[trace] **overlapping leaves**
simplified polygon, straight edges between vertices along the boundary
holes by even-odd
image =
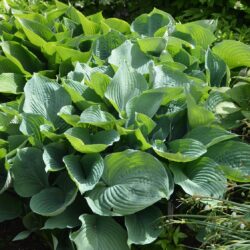
[[[223,199],[227,186],[227,181],[250,182],[250,146],[229,130],[249,121],[249,78],[245,76],[237,77],[241,80],[230,89],[230,69],[249,66],[249,46],[236,41],[225,41],[215,44],[214,23],[202,21],[177,25],[169,14],[156,9],[135,19],[131,26],[124,21],[114,18],[105,19],[100,13],[87,17],[73,7],[57,2],[41,13],[23,12],[12,8],[11,1],[7,0],[5,4],[14,14],[4,13],[1,25],[9,23],[5,30],[1,32],[0,57],[0,154],[0,222],[31,214],[40,217],[43,223],[35,230],[48,230],[54,240],[55,250],[58,243],[57,228],[68,236],[67,228],[72,228],[70,237],[66,237],[69,248],[73,250],[71,240],[78,249],[128,249],[131,244],[151,244],[162,232],[157,226],[165,212],[164,207],[174,191],[174,184],[179,185],[187,195]],[[34,230],[29,230],[17,237],[28,237]],[[125,216],[125,224],[118,220],[114,216]],[[160,200],[164,206],[158,206]],[[9,205],[15,203],[15,207]]]

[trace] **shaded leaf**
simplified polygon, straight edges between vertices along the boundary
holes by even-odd
[[[180,164],[171,164],[171,170],[174,175],[174,180],[176,184],[180,185],[187,194],[194,196],[198,196],[219,198],[223,198],[223,196],[226,192],[227,182],[226,178],[223,173],[219,168],[219,165],[211,159],[203,157],[198,160],[194,162],[190,163]]]
[[[235,141],[225,141],[210,147],[206,155],[207,156],[215,160],[218,164],[222,165],[222,168],[229,179],[240,182],[250,182],[250,145],[241,142]]]
[[[17,194],[18,194],[22,197],[30,197],[39,192],[48,186],[48,177],[45,171],[45,166],[42,157],[42,151],[36,148],[27,147],[22,149],[18,150],[17,155],[11,168],[11,171],[13,175],[14,180],[13,182],[14,188]]]
[[[90,154],[82,157],[73,155],[69,155],[64,157],[63,160],[65,164],[69,174],[79,189],[80,193],[82,194],[87,191],[92,190],[99,181],[103,173],[104,167],[104,163],[102,157],[98,154]]]
[[[0,222],[2,222],[7,220],[11,220],[16,218],[21,215],[22,211],[22,204],[21,200],[17,197],[7,193],[2,193],[4,194],[0,194]]]
[[[141,211],[131,215],[127,216],[125,216],[125,223],[128,233],[128,243],[129,245],[133,244],[137,244],[141,245],[148,244],[152,242],[156,239],[157,239],[160,234],[162,230],[159,226],[160,222],[160,218],[162,217],[162,213],[161,212],[157,207],[152,206],[150,207],[145,209]]]
[[[180,162],[187,162],[192,161],[199,158],[200,156],[204,155],[207,151],[205,146],[200,142],[196,140],[192,139],[179,139],[173,141],[169,143],[167,147],[162,141],[156,140],[154,145],[153,146],[154,151],[160,156],[167,159],[171,161]]]
[[[55,216],[61,213],[75,200],[77,193],[77,189],[72,181],[68,177],[66,173],[62,173],[56,180],[53,187],[48,187],[43,189],[38,193],[33,196],[30,201],[30,207],[32,211],[38,214],[45,216]]]
[[[81,215],[79,219],[81,220],[82,224],[81,228],[77,231],[70,234],[70,238],[76,245],[78,250],[91,249],[111,249],[128,250],[129,248],[126,243],[127,239],[127,235],[125,230],[112,218],[108,217],[104,217],[96,215],[91,215],[85,214]]]

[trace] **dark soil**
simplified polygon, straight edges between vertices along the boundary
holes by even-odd
[[[13,243],[12,239],[20,232],[25,230],[20,219],[14,219],[16,220],[9,221],[2,223],[0,223],[0,250],[50,250],[50,248],[44,244],[44,241],[36,235],[34,233],[30,235],[27,239],[20,241],[14,241]]]

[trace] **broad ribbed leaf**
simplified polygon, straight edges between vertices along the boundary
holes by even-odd
[[[147,38],[137,39],[137,41],[139,45],[141,50],[146,53],[157,56],[159,56],[164,49],[166,48],[167,40],[163,38],[159,37],[149,37],[151,38]]]
[[[22,135],[18,134],[20,135],[11,135],[8,137],[8,141],[9,151],[13,151],[19,148],[21,148],[25,146],[27,142],[28,141],[27,136]]]
[[[57,128],[63,128],[65,125],[64,121],[59,117],[58,118],[57,114],[63,106],[71,104],[71,100],[69,95],[67,93],[59,84],[52,80],[46,77],[36,74],[27,82],[27,83],[24,89],[25,96],[25,100],[23,108],[24,112],[42,115],[47,120],[52,122]]]
[[[15,65],[19,66],[18,67],[23,73],[28,74],[28,72],[33,73],[31,72],[36,72],[43,69],[43,66],[39,59],[24,46],[19,43],[12,41],[5,41],[0,44],[4,53],[8,59],[9,58]]]
[[[117,48],[119,46],[126,40],[124,36],[120,33],[115,31],[110,31],[110,32],[100,37],[94,41],[93,46],[93,53],[101,59],[103,60],[109,57],[113,49]]]
[[[104,163],[102,157],[98,154],[90,154],[82,157],[74,155],[69,155],[64,157],[63,160],[65,164],[69,174],[71,178],[75,183],[79,189],[79,190],[82,194],[87,191],[92,190],[99,181],[103,173],[104,167]]]
[[[68,5],[64,5],[66,6],[55,6],[57,7],[55,9],[49,10],[46,12],[46,21],[49,23],[54,23],[54,20],[60,18],[65,12],[68,8]],[[57,1],[56,5],[59,3]]]
[[[48,26],[43,24],[42,23],[35,20],[30,20],[28,19],[28,15],[21,15],[21,17],[16,16],[17,21],[18,21],[22,28],[25,34],[33,45],[37,46],[41,46],[45,44],[45,41],[49,41],[50,40],[54,37],[54,33],[50,30]]]
[[[58,171],[64,168],[65,168],[65,166],[62,159],[67,153],[67,144],[64,142],[54,142],[56,143],[51,143],[45,146],[44,149],[43,156],[43,160],[46,166],[45,168],[46,172],[51,172]]]
[[[239,82],[231,89],[227,92],[230,96],[241,108],[250,110],[250,83],[244,82]]]
[[[168,175],[161,162],[148,153],[132,150],[127,150],[125,151],[111,154],[105,157],[105,163],[104,172],[102,178],[103,183],[97,186],[87,194],[86,199],[93,212],[97,214],[109,216],[118,216],[132,214],[145,208],[150,206],[156,202],[163,198],[169,198],[173,190],[170,187]]]
[[[75,200],[77,193],[77,189],[74,184],[71,180],[66,173],[62,173],[56,180],[53,187],[44,188],[43,190],[33,196],[30,201],[30,207],[32,211],[38,214],[45,216],[55,216],[61,213]]]
[[[216,37],[214,36],[212,31],[205,27],[200,25],[199,24],[194,22],[189,22],[191,23],[181,24],[177,24],[176,26],[176,30],[190,35],[195,42],[197,46],[198,45],[205,49],[207,49],[209,45],[213,43],[216,39]]]
[[[240,106],[239,108],[234,102],[228,101],[223,101],[225,102],[220,102],[216,107],[215,109],[215,113],[221,115],[229,115],[236,112],[240,110]]]
[[[0,223],[7,220],[11,220],[16,218],[21,215],[22,211],[22,203],[20,199],[18,197],[11,194],[5,193],[4,193],[0,195]]]
[[[180,185],[187,194],[194,196],[202,196],[207,197],[222,198],[226,191],[227,185],[227,181],[223,173],[219,168],[218,164],[211,159],[204,157],[194,162],[183,164],[172,164],[171,169],[174,175],[174,180],[176,184]]]
[[[91,106],[92,105],[96,105],[96,103],[98,100],[99,102],[98,97],[93,90],[79,81],[71,80],[72,79],[63,81],[64,82],[63,86],[66,91],[67,91],[71,98],[73,103],[75,103],[78,109],[83,110]]]
[[[213,52],[221,58],[223,59],[230,69],[242,66],[245,66],[250,67],[250,46],[241,42],[237,41],[229,40],[225,40],[213,47]]]
[[[211,32],[215,32],[218,24],[218,20],[216,19],[203,19],[201,20],[194,21],[191,23],[197,24],[205,28],[210,30]]]
[[[82,153],[97,153],[103,151],[109,146],[111,146],[114,142],[119,141],[120,138],[118,133],[114,130],[105,131],[101,131],[93,135],[89,133],[90,132],[86,129],[76,127],[78,128],[72,128],[68,130],[64,133],[66,137],[71,144],[75,149],[76,150]]]
[[[111,29],[116,30],[122,33],[127,34],[131,32],[130,29],[130,25],[125,21],[121,19],[115,18],[109,18],[105,20],[104,19],[105,24],[107,24]]]
[[[25,33],[30,40],[29,33],[26,31],[29,30],[33,32],[40,37],[46,41],[48,41],[52,39],[54,35],[54,33],[50,30],[48,26],[37,21],[29,19],[29,16],[27,15],[21,14],[23,15],[16,15],[18,21],[24,30]],[[40,42],[40,39],[39,41],[36,42]]]
[[[42,151],[34,147],[29,147],[18,150],[17,155],[11,168],[12,173],[14,181],[13,182],[14,188],[17,194],[23,197],[30,197],[48,186],[48,177],[45,171],[45,166],[42,157]]]
[[[171,161],[180,162],[187,162],[192,161],[198,158],[207,152],[205,145],[198,141],[193,139],[179,139],[171,142],[166,146],[162,141],[157,140],[153,146],[154,151],[160,156],[167,159]]]
[[[250,182],[250,145],[241,142],[235,141],[225,141],[227,142],[222,142],[213,146],[214,147],[210,147],[206,155],[207,156],[213,159],[222,166],[222,168],[229,179],[240,182]]]
[[[114,71],[111,65],[106,66],[104,65],[91,68],[88,64],[84,63],[76,63],[75,68],[75,70],[71,72],[67,75],[67,78],[72,80],[81,82],[84,79],[89,81],[91,77],[91,75],[97,72],[100,73],[105,74],[108,76],[112,76],[114,75]],[[100,60],[99,61],[101,60],[96,57],[94,57],[96,61]],[[99,63],[101,63],[100,61]]]
[[[154,8],[155,9],[148,14],[143,14],[136,18],[132,24],[131,27],[132,31],[134,31],[140,34],[141,35],[149,36],[153,37],[155,32],[159,29],[163,27],[167,27],[168,28],[170,32],[174,29],[175,22],[173,18],[167,13],[158,9]]]
[[[22,121],[19,128],[21,132],[25,135],[30,136],[30,141],[32,144],[33,145],[38,147],[42,147],[43,138],[42,134],[40,130],[40,126],[45,124],[49,124],[49,123],[43,116],[36,114],[27,113],[23,113],[22,116]]]
[[[19,108],[21,100],[19,99],[11,101],[10,102],[2,103],[0,105],[0,110],[6,113],[7,114],[14,115],[18,115],[20,112]]]
[[[126,108],[126,104],[127,104],[129,100],[138,95],[148,88],[147,82],[143,76],[134,70],[124,62],[119,68],[115,75],[108,86],[106,91],[105,96],[120,113],[124,112]]]
[[[208,125],[215,121],[215,117],[213,113],[202,106],[196,104],[193,98],[189,95],[187,97],[188,119],[188,121],[191,128],[194,128],[199,126]]]
[[[75,49],[64,46],[57,45],[59,44],[55,42],[49,42],[44,45],[42,49],[44,53],[49,55],[53,60],[52,62],[57,64],[61,64],[61,62],[69,60],[69,61],[74,62],[78,61],[81,62],[87,62],[91,55],[91,54],[90,50],[85,52]],[[56,53],[56,57],[55,55]]]
[[[185,73],[181,72],[181,71],[166,65],[163,65],[159,66],[154,66],[151,71],[150,73],[151,81],[153,85],[153,88],[170,87],[182,87],[187,86],[190,82],[190,81]]]
[[[10,59],[4,56],[0,55],[0,72],[1,74],[6,73],[15,73],[19,74],[23,73],[22,69],[19,68],[17,64]]]
[[[108,62],[118,67],[124,63],[124,61],[126,61],[128,65],[135,69],[140,73],[143,74],[148,73],[149,69],[148,68],[151,62],[149,57],[147,56],[142,52],[137,44],[133,44],[131,41],[127,40],[121,45],[115,49],[111,52],[111,56],[108,58]]]
[[[65,209],[65,211],[58,215],[48,218],[44,224],[43,229],[58,229],[73,228],[81,225],[80,220],[78,219],[80,215],[84,212],[85,207],[84,206],[83,200],[79,201],[76,199],[72,204]]]
[[[133,244],[137,244],[141,245],[148,244],[154,241],[160,234],[162,230],[159,226],[161,221],[160,218],[162,217],[162,213],[161,212],[157,207],[152,206],[148,208],[146,208],[146,209],[131,215],[127,216],[125,216],[125,223],[128,233],[128,243],[129,245]]]
[[[155,90],[150,90],[143,92],[140,96],[136,97],[135,97],[128,102],[126,106],[126,111],[127,115],[130,120],[130,122],[133,122],[135,117],[136,113],[141,113],[146,115],[151,118],[153,117],[159,108],[161,104],[164,94],[164,92]]]
[[[3,93],[18,94],[24,91],[23,90],[23,89],[25,82],[24,76],[20,74],[12,73],[3,73],[1,74],[0,75],[0,93]]]
[[[111,78],[107,75],[100,72],[94,72],[91,74],[90,81],[89,80],[88,84],[96,93],[97,94],[102,98],[104,98],[104,97],[107,87],[109,84],[111,80]]]
[[[104,111],[102,111],[100,106],[95,105],[88,108],[81,113],[79,124],[89,124],[95,126],[100,127],[104,129],[112,129],[114,126],[116,122],[116,120],[114,116],[108,112]]]
[[[218,91],[213,91],[215,92],[211,92],[207,100],[206,99],[205,108],[208,109],[210,111],[215,112],[215,110],[218,104],[224,101],[230,100],[230,98],[224,93],[222,93]]]
[[[65,105],[67,106],[63,106],[57,114],[60,117],[68,124],[74,127],[75,126],[77,126],[77,122],[78,123],[80,119],[79,115],[75,114],[76,112],[76,108],[74,106],[70,105]]]
[[[185,137],[186,138],[190,138],[199,141],[204,144],[207,148],[212,146],[223,141],[231,139],[237,137],[237,135],[228,131],[218,127],[200,126],[201,127],[197,127],[190,131]]]
[[[141,132],[142,130],[144,134],[149,135],[153,130],[156,126],[156,124],[151,118],[144,114],[138,113],[136,113],[135,118],[135,122],[137,126],[141,129]]]
[[[223,82],[223,78],[227,77],[228,78],[228,72],[230,72],[227,68],[227,66],[223,60],[215,54],[209,49],[208,49],[206,53],[205,62],[205,66],[206,70],[207,80],[210,85],[210,86],[214,86],[218,87],[227,85],[228,79],[224,80]]]
[[[84,214],[79,217],[82,223],[81,228],[77,231],[70,234],[70,238],[76,245],[78,250],[108,250],[108,249],[130,250],[126,242],[127,240],[127,235],[125,230],[112,218],[93,215]]]

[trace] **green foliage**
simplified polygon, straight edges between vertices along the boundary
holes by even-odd
[[[98,10],[103,11],[105,16],[114,16],[130,21],[136,18],[140,14],[151,11],[152,8],[156,7],[169,13],[180,21],[183,22],[192,21],[202,19],[213,19],[218,20],[218,27],[216,31],[216,36],[220,39],[234,39],[245,42],[249,44],[250,40],[250,34],[249,30],[250,20],[250,6],[248,0],[222,0],[218,1],[212,0],[194,0],[190,1],[182,0],[175,1],[167,0],[106,0],[64,0],[64,2],[68,2],[80,9],[90,14],[95,12]]]
[[[170,14],[155,8],[149,13],[138,16],[131,24],[116,18],[105,19],[100,12],[87,17],[73,7],[59,2],[26,4],[21,1],[6,0],[2,3],[0,57],[0,222],[21,218],[26,229],[15,236],[15,241],[24,239],[35,233],[47,240],[52,249],[101,249],[105,250],[128,249],[185,249],[186,237],[197,235],[192,247],[207,245],[211,247],[213,242],[205,242],[199,234],[207,228],[208,218],[199,227],[182,225],[189,223],[176,221],[175,216],[178,212],[192,210],[185,202],[198,198],[202,208],[197,208],[195,212],[200,214],[205,204],[213,209],[226,199],[233,203],[233,198],[228,193],[237,182],[250,186],[250,146],[245,139],[249,138],[242,129],[248,130],[250,121],[250,91],[249,66],[250,51],[249,46],[241,42],[229,40],[220,41],[215,37],[216,20],[204,20],[181,23],[176,22]],[[249,234],[249,223],[243,222]],[[169,216],[172,221],[164,222]]]

